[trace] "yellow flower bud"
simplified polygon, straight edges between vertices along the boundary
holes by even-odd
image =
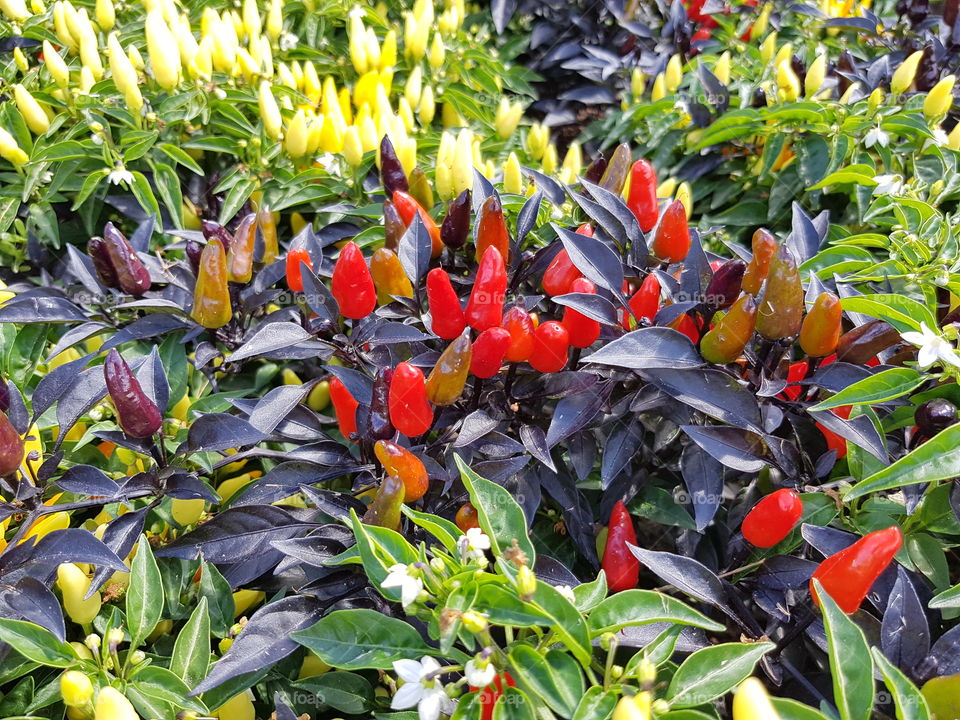
[[[222,720],[255,720],[256,716],[255,709],[252,700],[252,693],[248,690],[244,692],[234,696],[228,700],[217,709],[215,716]]]
[[[110,686],[106,686],[100,689],[97,695],[95,707],[94,720],[140,720],[132,704],[122,693]]]
[[[83,672],[71,670],[63,673],[60,678],[60,688],[63,701],[67,707],[86,707],[93,701],[94,689],[91,681]]]
[[[773,706],[769,696],[762,682],[755,677],[748,677],[739,687],[734,695],[732,706],[732,720],[779,720],[779,715]]]
[[[822,53],[811,63],[807,71],[804,81],[805,96],[808,98],[813,98],[823,85],[826,76],[827,62],[827,57],[826,53]]]
[[[520,162],[514,152],[511,152],[504,166],[503,173],[503,188],[505,193],[523,194],[523,180]]]
[[[634,98],[638,98],[644,93],[646,82],[646,75],[638,68],[634,68],[631,74],[631,92]]]
[[[935,86],[930,90],[924,102],[923,111],[926,117],[930,119],[936,119],[946,114],[950,109],[953,103],[953,90],[955,82],[955,75],[948,75],[937,82]]]
[[[530,127],[527,134],[526,143],[527,151],[531,158],[535,160],[542,158],[549,141],[549,129],[541,124],[537,123]]]
[[[382,71],[395,65],[397,61],[397,35],[395,30],[391,29],[386,35],[380,49],[379,63],[378,67]]]
[[[876,111],[883,103],[885,97],[882,89],[877,86],[868,97],[868,109],[872,112]]]
[[[729,84],[731,75],[731,56],[729,51],[724,51],[718,59],[713,71],[715,76],[725,85]]]
[[[112,77],[117,88],[121,93],[126,95],[136,89],[138,84],[138,73],[123,50],[116,33],[110,33],[107,44],[107,53]]]
[[[408,132],[414,130],[416,124],[415,122],[413,110],[407,102],[405,98],[401,96],[398,101],[397,115],[399,116],[403,123],[405,128]]]
[[[320,139],[320,148],[323,152],[334,153],[342,152],[346,127],[341,131],[341,127],[342,123],[338,124],[334,117],[328,115],[323,118]]]
[[[555,146],[551,143],[547,147],[541,160],[542,169],[545,174],[552,174],[556,171],[558,163],[558,154]]]
[[[692,189],[688,182],[682,182],[677,189],[675,199],[681,202],[685,209],[688,221],[692,215],[693,207]]]
[[[454,197],[452,181],[452,172],[449,166],[444,164],[438,163],[435,170],[435,187],[439,195],[442,200],[448,200]]]
[[[430,125],[435,117],[436,107],[433,90],[432,86],[428,85],[423,89],[418,105],[417,111],[422,126],[426,127]],[[448,105],[444,105],[445,110]]]
[[[94,14],[99,28],[104,32],[109,32],[115,26],[115,10],[112,0],[96,0]]]
[[[923,50],[915,52],[908,56],[894,72],[890,84],[890,93],[896,96],[905,92],[912,86],[917,70],[919,63],[923,56]]]
[[[579,142],[572,142],[568,148],[563,161],[562,167],[570,172],[573,178],[576,178],[580,173],[582,169],[582,154]]]
[[[409,175],[415,169],[417,162],[417,144],[415,138],[400,139],[396,144],[396,152],[398,157],[405,172]]]
[[[356,126],[351,125],[347,129],[344,135],[343,148],[343,154],[347,162],[351,167],[356,168],[361,164],[364,154],[359,132]]]
[[[769,34],[761,45],[760,48],[760,54],[761,62],[765,65],[769,64],[775,53],[776,49],[777,35],[776,31]]]
[[[29,63],[21,48],[17,47],[13,49],[13,56],[15,64],[22,73],[26,73],[29,69]]]
[[[24,0],[0,0],[0,11],[11,21],[20,23],[30,18],[31,14],[27,8]]]
[[[57,37],[61,44],[71,50],[77,50],[79,47],[78,41],[74,39],[70,27],[70,21],[67,17],[72,17],[71,13],[75,13],[71,5],[68,11],[68,3],[58,0],[53,7],[54,30]]]
[[[772,10],[772,3],[766,2],[762,8],[757,20],[753,24],[750,35],[750,41],[756,41],[766,33],[769,25],[769,20]],[[766,63],[769,58],[763,62]]]
[[[87,576],[77,565],[70,563],[62,563],[57,570],[57,586],[61,593],[64,609],[68,616],[77,624],[85,625],[93,621],[101,609],[101,598],[99,592],[95,592],[89,598],[83,599],[90,587],[91,581]]]
[[[88,66],[84,65],[81,69],[78,86],[81,93],[89,93],[96,81],[96,80],[92,72]]]
[[[682,66],[682,62],[679,54],[674,54],[668,62],[664,74],[664,81],[668,93],[674,93],[679,87],[682,81],[683,73]]]
[[[486,630],[489,624],[486,618],[481,614],[475,611],[468,610],[461,615],[461,621],[467,630],[474,633],[478,633]]]
[[[445,48],[440,33],[435,33],[430,48],[428,59],[429,65],[435,70],[439,70],[443,65],[445,57]]]
[[[667,95],[667,89],[664,75],[661,71],[656,77],[651,92],[651,100],[654,102],[661,100]]]
[[[283,29],[282,0],[271,0],[270,6],[268,10],[266,24],[266,32],[269,39],[275,42],[281,34]]]
[[[41,135],[49,129],[49,120],[43,109],[33,96],[20,84],[13,85],[14,93],[14,97],[17,107],[30,130],[36,135]]]
[[[308,131],[305,114],[302,108],[297,111],[287,127],[284,138],[284,148],[288,155],[294,158],[299,158],[306,154],[307,150],[307,139]]]
[[[517,588],[520,595],[526,597],[533,595],[536,591],[537,587],[537,580],[535,574],[528,565],[521,565],[518,570],[517,575]]]
[[[789,60],[784,60],[777,66],[776,75],[779,97],[783,100],[789,102],[797,100],[800,93],[800,82],[798,77],[791,67]]]
[[[256,0],[244,0],[242,7],[242,19],[244,30],[249,38],[257,37],[261,34],[262,28],[262,23]]]
[[[177,43],[160,10],[154,10],[147,14],[145,25],[147,48],[153,74],[158,84],[166,90],[172,90],[179,83],[181,67]]]
[[[43,51],[45,67],[57,85],[64,89],[67,85],[69,80],[69,70],[67,64],[49,41],[43,40]]]
[[[422,71],[420,66],[416,65],[410,73],[405,84],[404,96],[412,107],[417,104],[420,100],[422,89]]]
[[[142,72],[145,68],[145,63],[137,47],[132,44],[127,46],[127,56],[133,66],[138,72]]]

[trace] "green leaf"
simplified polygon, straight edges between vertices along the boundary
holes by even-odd
[[[495,583],[485,583],[479,587],[477,597],[474,605],[476,609],[486,615],[491,623],[499,625],[508,625],[516,627],[529,627],[548,624],[551,620],[539,610],[533,606],[520,600],[513,591]]]
[[[605,572],[601,570],[596,579],[590,582],[581,584],[573,588],[574,595],[575,599],[574,603],[578,610],[585,613],[593,609],[606,597],[608,589]]]
[[[678,625],[673,625],[662,631],[659,635],[640,651],[635,653],[628,662],[624,669],[624,676],[630,676],[636,672],[644,658],[657,667],[667,662],[674,653],[678,639],[683,628]]]
[[[515,687],[505,687],[503,693],[494,706],[492,720],[536,720],[536,706],[525,692]]]
[[[131,185],[131,189],[139,204],[148,215],[152,215],[158,218],[160,217],[160,208],[149,182],[142,172],[134,171]]]
[[[611,716],[617,703],[618,699],[616,694],[599,686],[592,686],[582,697],[573,715],[571,720],[605,720]]]
[[[429,532],[451,553],[457,553],[457,540],[463,533],[454,523],[438,516],[418,511],[406,505],[402,505],[402,513],[410,518],[413,523]]]
[[[834,690],[834,701],[842,720],[870,720],[874,698],[873,664],[868,644],[861,629],[842,611],[831,597],[823,591],[819,581],[814,580],[815,590],[821,605],[828,645],[828,652]]]
[[[564,717],[572,716],[585,690],[584,681],[581,669],[570,655],[562,651],[552,650],[543,655],[530,645],[517,645],[509,654],[513,676],[527,689],[537,694],[542,701],[554,711]]]
[[[235,606],[231,587],[215,565],[208,562],[202,562],[200,568],[201,574],[198,593],[208,601],[208,611],[211,632],[217,637],[226,637],[233,622],[235,614]]]
[[[243,179],[231,188],[224,199],[220,214],[219,221],[222,224],[226,224],[232,219],[247,200],[256,188],[256,182],[251,178],[248,177]]]
[[[960,423],[947,428],[900,459],[844,492],[843,499],[847,501],[880,491],[910,485],[936,481],[960,476],[960,453],[955,452],[960,443]]]
[[[381,588],[381,586],[388,574],[388,567],[397,564],[410,564],[418,559],[416,551],[400,534],[387,528],[363,524],[352,509],[349,521],[356,539],[356,545],[363,563],[365,572],[384,597],[397,602],[400,598],[400,588]]]
[[[92,147],[87,147],[77,141],[64,141],[51,146],[33,154],[30,162],[46,161],[50,162],[57,161],[62,161],[79,158],[95,157],[99,155],[99,151],[95,151]]]
[[[907,536],[905,545],[909,556],[918,570],[928,578],[936,589],[948,586],[950,581],[950,572],[944,549],[940,541],[927,533],[912,533]]]
[[[848,386],[829,398],[808,409],[812,411],[826,410],[846,405],[868,404],[872,405],[889,401],[907,394],[924,384],[928,380],[927,376],[911,368],[892,368],[869,376]]]
[[[126,594],[126,612],[127,628],[131,638],[131,648],[137,648],[148,635],[154,630],[162,615],[164,605],[163,586],[159,568],[146,537],[141,536],[131,567],[130,582]]]
[[[752,674],[760,658],[775,647],[772,642],[750,643],[729,643],[712,646],[696,651],[685,659],[672,678],[666,694],[672,708],[681,708],[699,706],[727,693]]]
[[[293,633],[292,638],[312,651],[326,663],[335,667],[348,670],[365,669],[390,669],[394,660],[415,659],[435,653],[424,642],[417,630],[407,622],[386,616],[374,610],[355,609],[334,611],[309,628]]]
[[[550,628],[569,649],[584,667],[589,667],[592,651],[588,627],[583,617],[569,600],[554,587],[539,580],[530,603],[550,618]]]
[[[479,525],[490,538],[493,555],[501,555],[503,551],[509,549],[514,541],[527,556],[527,563],[532,566],[535,560],[535,550],[527,532],[527,523],[522,509],[506,489],[477,475],[459,456],[455,455],[456,460],[463,482],[478,513]]]
[[[169,670],[155,665],[150,665],[136,672],[133,683],[140,693],[149,698],[187,710],[191,710],[204,715],[208,714],[206,706],[196,698],[189,697],[190,688],[186,685],[182,679]]]
[[[929,608],[933,609],[956,608],[960,607],[960,583],[949,589],[942,592],[932,598],[928,604]]]
[[[203,177],[204,171],[190,155],[180,148],[170,143],[161,143],[156,146],[156,149],[161,151],[176,162],[186,167],[194,173]]]
[[[111,172],[107,169],[100,169],[87,175],[79,193],[75,197],[71,210],[75,210],[81,206],[99,186],[102,181]]]
[[[374,707],[374,690],[372,684],[365,678],[355,673],[334,671],[295,682],[294,686],[315,695],[319,702],[340,712],[352,715],[357,715],[371,711]]]
[[[160,164],[154,167],[154,178],[157,190],[174,221],[176,228],[180,229],[184,228],[183,211],[183,202],[179,179],[175,170],[168,165]]]
[[[592,635],[596,636],[606,632],[616,632],[625,627],[665,621],[698,627],[717,632],[725,630],[725,626],[712,620],[678,600],[662,593],[648,590],[633,589],[617,593],[602,602],[594,608],[589,617],[589,624]]]
[[[789,699],[771,697],[771,701],[780,716],[780,720],[827,720],[827,717],[819,711],[795,700]]]
[[[192,688],[206,676],[210,660],[210,624],[207,597],[201,597],[197,606],[177,636],[170,659],[170,670]]]
[[[860,313],[884,320],[888,322],[901,332],[920,330],[921,323],[925,323],[930,328],[938,327],[935,317],[926,305],[904,295],[888,294],[874,294],[867,296],[854,296],[841,299],[841,304],[844,310]]]
[[[72,647],[60,641],[51,632],[40,626],[30,622],[5,618],[0,618],[0,640],[8,644],[21,655],[29,660],[46,666],[62,668],[70,667],[79,663],[79,659]]]
[[[872,653],[886,685],[893,696],[898,720],[930,720],[930,712],[925,699],[918,688],[907,678],[905,674],[890,662],[878,648],[873,648]]]

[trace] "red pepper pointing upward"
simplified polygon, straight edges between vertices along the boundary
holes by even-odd
[[[609,520],[607,539],[602,561],[602,567],[606,575],[607,585],[611,592],[618,592],[636,587],[639,579],[639,561],[628,548],[628,543],[636,546],[637,540],[632,519],[623,501],[618,501],[614,507]]]

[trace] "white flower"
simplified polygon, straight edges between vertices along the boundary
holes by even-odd
[[[904,185],[903,181],[900,175],[893,174],[877,175],[873,179],[878,183],[873,189],[873,195],[896,195],[901,193]]]
[[[417,706],[420,720],[438,720],[441,713],[450,714],[455,710],[455,703],[446,695],[441,684],[431,677],[441,667],[433,657],[424,657],[420,662],[406,659],[393,662],[394,671],[404,683],[392,699],[391,708],[397,710],[407,709]]]
[[[125,168],[122,164],[118,164],[115,169],[110,172],[108,176],[108,181],[114,185],[118,185],[122,183],[129,185],[133,183],[134,178],[131,172],[125,169]]]
[[[933,136],[933,142],[938,145],[943,146],[948,144],[948,135],[942,128],[938,127],[932,130]]]
[[[925,323],[921,323],[921,332],[914,331],[902,333],[902,338],[907,342],[920,348],[918,355],[918,365],[920,369],[925,370],[937,362],[948,364],[960,368],[960,358],[951,343],[947,341],[937,333],[929,329]]]
[[[868,131],[865,140],[865,147],[869,148],[878,143],[882,147],[886,147],[889,143],[889,135],[878,126]]]
[[[563,596],[572,603],[576,602],[576,597],[574,591],[570,585],[559,585],[554,588]]]
[[[490,549],[491,545],[489,537],[479,528],[471,528],[459,539],[460,551],[465,560],[473,559],[476,560],[485,560],[485,550]]]
[[[317,164],[325,170],[328,174],[339,177],[341,175],[340,168],[340,164],[336,156],[331,153],[324,153],[316,158]]]
[[[388,569],[388,575],[382,584],[382,588],[399,588],[401,593],[401,601],[404,608],[406,608],[414,602],[423,590],[423,583],[420,578],[411,576],[406,565],[402,564],[395,564]]]
[[[494,666],[488,661],[479,661],[476,659],[472,659],[465,664],[464,673],[467,681],[470,686],[478,688],[483,688],[490,684],[494,680],[496,673]]]
[[[282,51],[290,51],[296,48],[298,44],[298,37],[291,33],[283,33],[279,39],[279,46]]]
[[[102,135],[98,133],[94,133],[96,134],[91,134],[90,139],[93,144],[97,146],[101,146],[103,144],[104,140]]]

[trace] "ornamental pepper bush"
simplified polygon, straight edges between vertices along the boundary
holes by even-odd
[[[341,716],[651,718],[690,714],[738,718],[893,715],[908,707],[919,717],[952,717],[957,682],[958,380],[957,153],[952,148],[952,22],[921,4],[825,3],[806,12],[769,2],[689,3],[580,15],[590,52],[566,42],[561,68],[528,38],[529,16],[450,3],[332,9],[246,1],[235,8],[0,2],[10,62],[1,67],[9,98],[0,108],[2,162],[0,308],[0,679],[5,715],[95,718]],[[553,81],[588,71],[597,47],[611,48],[589,87]],[[621,101],[596,118],[580,106],[607,93]],[[539,7],[537,36],[563,11]],[[543,97],[524,120],[525,99]]]

